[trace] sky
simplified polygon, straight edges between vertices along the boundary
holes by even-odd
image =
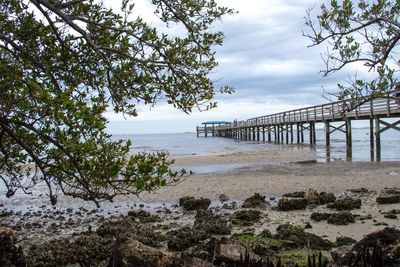
[[[360,71],[360,67],[354,66],[325,77],[319,71],[325,67],[321,55],[327,46],[307,48],[312,42],[302,35],[302,31],[307,31],[304,20],[307,9],[314,7],[313,13],[317,15],[320,5],[325,1],[305,0],[253,0],[249,1],[237,0],[216,0],[221,5],[233,8],[239,13],[232,16],[225,16],[222,22],[214,24],[213,29],[222,31],[225,37],[223,46],[216,48],[216,57],[219,65],[209,76],[216,81],[216,88],[226,84],[235,88],[235,93],[231,95],[216,95],[215,99],[218,103],[218,107],[212,110],[204,112],[195,111],[188,115],[164,103],[160,103],[152,108],[145,106],[139,106],[139,117],[129,118],[108,111],[105,115],[109,122],[108,131],[113,134],[177,133],[182,132],[193,132],[201,122],[213,120],[233,121],[234,119],[245,120],[252,117],[266,115],[307,106],[321,104],[329,101],[323,97],[324,89],[334,91],[337,83],[345,81],[349,76],[353,76],[355,72]],[[140,0],[136,6],[138,12],[157,25],[150,6],[147,0]]]

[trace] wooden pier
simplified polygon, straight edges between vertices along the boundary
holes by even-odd
[[[364,103],[351,110],[348,109],[350,103],[346,101],[340,101],[267,115],[217,126],[213,127],[213,135],[221,137],[231,138],[246,141],[254,141],[283,144],[304,143],[306,137],[311,145],[316,143],[316,123],[323,123],[325,130],[325,137],[327,152],[327,159],[329,158],[330,136],[333,132],[339,131],[343,133],[346,140],[347,151],[346,156],[349,161],[352,157],[352,121],[357,120],[369,120],[370,134],[370,155],[371,161],[381,161],[381,133],[389,129],[400,131],[400,120],[390,123],[382,119],[388,118],[400,118],[400,100],[392,98],[393,92],[390,92],[390,95],[381,97],[371,98]],[[341,126],[333,126],[334,122],[339,122]]]

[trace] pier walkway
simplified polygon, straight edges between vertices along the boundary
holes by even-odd
[[[369,120],[370,132],[370,142],[371,160],[381,161],[381,133],[389,129],[394,129],[400,131],[400,120],[390,123],[382,119],[388,118],[400,118],[400,100],[393,97],[393,92],[389,92],[388,96],[371,97],[363,103],[352,109],[349,109],[350,101],[341,101],[291,110],[274,114],[256,117],[241,121],[237,121],[215,127],[213,130],[215,136],[230,138],[246,141],[253,141],[281,143],[304,143],[304,136],[308,132],[309,144],[315,144],[316,140],[316,134],[315,127],[316,123],[324,123],[325,131],[325,138],[328,157],[330,142],[330,135],[336,131],[340,131],[345,134],[347,149],[346,157],[350,160],[352,156],[352,151],[351,122],[354,120]],[[334,122],[343,122],[340,126],[331,124]],[[201,131],[201,127],[197,127],[197,132]]]

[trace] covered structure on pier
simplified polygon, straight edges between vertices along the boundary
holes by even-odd
[[[221,126],[231,124],[231,122],[227,121],[208,121],[204,122],[201,122],[203,123],[201,124],[205,126],[199,126],[196,127],[197,137],[204,135],[204,137],[207,137],[209,135],[214,136],[212,137],[216,136],[216,126]]]

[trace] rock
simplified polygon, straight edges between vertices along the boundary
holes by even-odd
[[[168,248],[174,251],[182,251],[196,245],[201,241],[205,240],[213,235],[226,235],[231,233],[231,228],[223,217],[219,215],[215,215],[209,210],[198,210],[195,217],[194,226],[190,227],[187,226],[177,230],[172,230],[167,234],[171,237],[168,242]]]
[[[267,206],[267,202],[265,200],[265,196],[260,195],[259,193],[255,193],[254,195],[250,197],[245,200],[242,206],[242,208],[264,208]]]
[[[81,266],[99,266],[99,263],[109,259],[113,246],[113,242],[111,239],[99,237],[95,233],[89,234],[82,233],[76,236],[68,236],[63,238],[50,240],[44,243],[32,245],[29,249],[26,255],[26,260],[29,264],[30,267],[65,266],[81,263]]]
[[[298,192],[287,193],[283,195],[283,197],[292,198],[304,198],[306,193],[305,191],[296,191]]]
[[[258,210],[248,209],[250,210],[242,210],[238,211],[233,214],[234,218],[232,222],[235,224],[246,226],[252,225],[254,223],[260,220],[261,219],[261,215],[262,213]]]
[[[266,229],[264,229],[258,236],[258,237],[265,238],[271,238],[273,236],[270,230]]]
[[[185,226],[185,227],[175,230],[168,232],[168,235],[171,236],[167,244],[169,249],[173,251],[182,251],[194,246],[198,244],[199,241],[205,240],[211,235],[201,229],[196,229],[191,227]]]
[[[249,260],[253,262],[259,262],[261,261],[261,257],[255,254],[251,251],[249,251],[243,246],[239,244],[219,244],[217,247],[217,254],[214,263],[218,265],[229,266],[242,266],[237,264],[241,264],[246,255],[248,255]]]
[[[237,203],[235,202],[230,202],[232,203],[227,204],[229,203],[224,203],[222,207],[222,208],[226,209],[233,210],[237,208]]]
[[[387,204],[400,203],[400,194],[387,194],[385,193],[380,195],[376,198],[376,202],[379,204]]]
[[[395,243],[399,240],[400,240],[400,230],[396,229],[397,228],[386,227],[386,228],[374,232],[369,234],[362,239],[354,245],[353,250],[361,251],[364,247],[371,247],[375,246],[378,242],[378,240],[381,245],[386,246],[391,245]]]
[[[345,198],[337,200],[336,201],[332,203],[327,205],[328,208],[335,209],[339,211],[346,210],[358,209],[361,208],[362,201],[360,200],[362,199],[353,198],[349,197],[345,197]]]
[[[292,241],[297,244],[297,247],[304,247],[309,246],[314,249],[328,249],[333,246],[332,242],[324,239],[314,234],[305,232],[303,228],[299,226],[295,226],[288,223],[277,226],[275,238]]]
[[[319,222],[320,221],[326,220],[333,214],[331,213],[317,212],[313,212],[312,214],[311,212],[310,218],[311,220]]]
[[[130,238],[135,239],[146,245],[156,247],[162,243],[166,241],[166,237],[155,230],[146,224],[142,224],[136,223],[134,218],[128,216],[115,220],[107,220],[97,228],[96,232],[99,236],[107,238],[117,239]]]
[[[385,213],[384,218],[393,219],[397,219],[398,218],[397,215],[393,214],[386,214]]]
[[[319,200],[319,203],[322,205],[333,202],[337,199],[336,198],[334,194],[330,192],[320,192],[318,196]]]
[[[308,221],[304,227],[304,229],[312,229],[312,226]]]
[[[112,256],[109,262],[109,267],[135,266],[158,267],[164,267],[173,266],[175,258],[173,253],[147,246],[135,240],[130,239],[125,242],[119,245],[113,249]]]
[[[278,209],[282,211],[297,210],[305,209],[306,208],[308,203],[307,199],[303,198],[292,198],[284,197],[280,199],[278,203]]]
[[[387,227],[385,228],[374,232],[369,234],[355,244],[352,249],[340,257],[334,259],[335,264],[339,266],[348,265],[351,259],[354,259],[365,253],[366,249],[371,250],[375,247],[379,245],[382,249],[382,253],[379,253],[381,257],[379,260],[379,266],[398,266],[393,264],[393,255],[387,253],[390,249],[390,247],[395,247],[400,239],[400,230],[393,228]],[[366,264],[371,264],[371,262],[366,262]],[[378,266],[377,264],[373,266]]]
[[[351,213],[346,211],[347,212],[340,212],[331,214],[327,220],[327,222],[330,224],[341,225],[345,225],[356,222],[355,221],[355,218]]]
[[[349,237],[343,236],[339,237],[337,237],[335,242],[335,246],[339,246],[338,247],[342,246],[346,246],[356,243],[357,241]]]
[[[369,193],[369,190],[365,188],[361,187],[362,188],[351,189],[350,192],[358,194],[362,194]]]
[[[196,257],[189,257],[185,258],[183,263],[182,266],[199,267],[214,267],[214,265],[213,264],[209,262]]]
[[[345,262],[349,260],[348,259],[346,255],[348,255],[351,250],[351,247],[349,246],[342,246],[336,249],[331,252],[331,255],[333,262],[337,263],[341,262]],[[336,266],[335,264],[334,266]],[[339,266],[338,264],[337,266]]]
[[[128,212],[128,216],[129,216],[136,219],[142,223],[153,222],[160,222],[161,220],[159,216],[150,214],[149,212],[142,210],[131,210]]]
[[[1,227],[0,230],[0,266],[13,266],[20,267],[26,266],[25,259],[23,253],[22,248],[18,245],[19,237],[16,231],[15,231],[10,228],[5,228]]]
[[[228,201],[229,199],[227,195],[225,194],[220,194],[219,197],[220,202],[223,202],[221,203]]]
[[[195,230],[196,229],[200,229],[211,235],[227,235],[231,233],[231,227],[228,227],[228,224],[226,219],[219,215],[214,215],[211,210],[198,210],[196,213],[194,225]]]
[[[211,203],[210,199],[205,198],[201,198],[197,199],[191,196],[185,196],[187,197],[180,198],[179,201],[179,206],[180,206],[185,210],[189,210],[187,211],[193,210],[204,209],[208,209],[208,208]]]

